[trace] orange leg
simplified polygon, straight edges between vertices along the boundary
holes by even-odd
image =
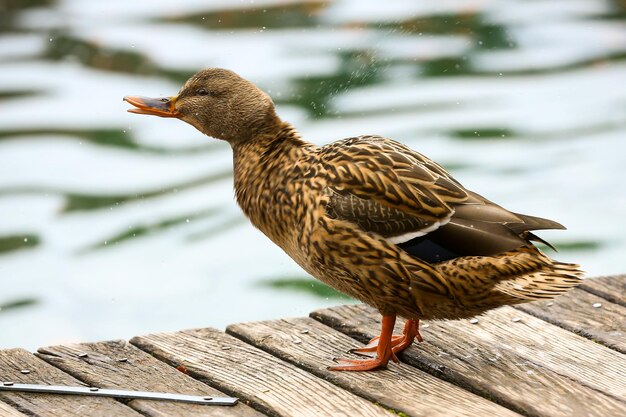
[[[390,358],[395,362],[399,362],[392,350],[392,334],[396,319],[395,315],[383,315],[382,320],[382,327],[381,334],[377,341],[377,346],[376,351],[377,355],[375,358],[354,360],[352,359],[336,359],[339,365],[329,367],[328,370],[341,371],[367,371],[386,367]]]
[[[391,339],[392,352],[395,354],[401,352],[410,346],[416,338],[420,342],[424,341],[419,331],[419,319],[413,320],[406,320],[403,330],[403,335],[393,335]],[[365,354],[377,351],[380,337],[375,337],[365,347],[350,350],[350,353]]]

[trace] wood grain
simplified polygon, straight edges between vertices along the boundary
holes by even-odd
[[[626,307],[611,302],[589,292],[576,288],[550,302],[543,301],[519,305],[516,308],[551,323],[609,347],[622,353],[626,353]]]
[[[14,408],[5,403],[0,401],[0,416],[3,417],[26,417],[26,415],[20,412]]]
[[[509,416],[520,416],[518,414],[406,364],[391,365],[387,370],[375,372],[335,372],[327,370],[333,357],[345,357],[360,358],[355,355],[347,355],[347,351],[355,346],[354,340],[310,318],[297,318],[230,325],[226,331],[241,339],[306,370],[339,386],[377,403],[412,416],[482,416],[486,415]]]
[[[623,416],[625,409],[626,362],[623,355],[512,308],[506,307],[491,311],[480,317],[477,325],[466,321],[431,322],[421,331],[425,341],[408,349],[400,358],[406,362],[507,406],[533,416]],[[379,314],[374,310],[362,305],[339,307],[312,312],[312,317],[364,342],[379,333],[380,327]],[[400,322],[396,330],[400,332]]]
[[[607,300],[620,305],[626,307],[626,274],[623,275],[607,276],[592,278],[584,280],[582,284],[578,287]]]
[[[0,399],[29,415],[40,417],[64,417],[77,415],[95,417],[108,417],[112,416],[129,417],[141,417],[139,413],[111,398],[88,397],[80,396],[44,394],[9,392],[0,392]],[[84,385],[69,375],[39,359],[29,352],[22,349],[0,350],[0,371],[1,379],[21,383],[80,386]],[[21,370],[28,370],[29,374],[23,374]]]
[[[218,330],[212,329],[200,329],[169,333],[155,334],[133,338],[130,343],[175,366],[183,365],[193,377],[215,386],[221,390],[249,401],[252,406],[272,416],[375,416],[391,416],[388,411],[336,386]]]
[[[47,362],[80,380],[90,385],[105,388],[166,392],[206,396],[226,396],[225,394],[194,379],[138,349],[125,341],[109,341],[105,342],[56,346],[39,349],[38,356]],[[127,405],[147,416],[171,417],[186,416],[225,416],[258,417],[262,414],[241,403],[233,407],[187,404],[165,401],[132,400]]]

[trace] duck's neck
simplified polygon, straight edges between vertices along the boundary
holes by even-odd
[[[260,134],[256,137],[245,142],[233,144],[234,172],[234,185],[237,202],[253,224],[267,234],[267,229],[279,212],[284,209],[285,204],[281,202],[281,192],[288,188],[289,183],[293,180],[293,172],[299,160],[315,146],[303,140],[293,126],[286,122],[279,121],[273,131]]]

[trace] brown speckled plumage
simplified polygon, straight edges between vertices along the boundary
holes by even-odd
[[[386,365],[388,360],[418,336],[417,324],[419,319],[453,319],[471,317],[495,307],[554,297],[579,283],[581,273],[577,265],[556,262],[538,250],[531,241],[540,239],[530,231],[539,229],[562,228],[560,224],[549,220],[513,213],[466,189],[439,165],[398,142],[379,136],[363,136],[345,139],[323,146],[316,146],[303,140],[292,126],[276,117],[270,98],[244,79],[226,70],[210,69],[199,73],[187,82],[178,96],[162,104],[130,96],[126,99],[139,108],[136,112],[181,118],[208,135],[227,140],[234,150],[234,184],[237,201],[250,221],[315,278],[378,309],[392,323],[396,315],[409,319],[402,341],[386,342],[385,334],[361,352],[377,351],[379,358],[363,362],[348,361],[334,369],[364,370]]]

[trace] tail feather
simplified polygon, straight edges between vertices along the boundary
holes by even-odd
[[[444,318],[453,319],[472,317],[499,306],[519,304],[537,300],[547,300],[562,294],[581,283],[583,274],[578,265],[554,261],[531,244],[494,256],[476,256],[462,257],[435,264],[441,276],[449,280],[451,293],[456,302],[446,304],[440,301],[429,304],[427,309],[430,319]]]
[[[565,230],[566,228],[561,224],[555,221],[548,219],[518,213],[514,213],[518,218],[522,219],[523,223],[514,223],[507,226],[515,232],[520,234],[526,231],[533,230],[541,230],[552,229]]]
[[[551,244],[545,240],[533,233],[529,231],[528,231],[523,234],[525,239],[529,241],[533,241],[542,243],[551,249],[556,252],[558,252],[556,248]]]
[[[529,301],[543,299],[551,299],[559,295],[580,284],[581,279],[573,276],[572,278],[568,279],[559,278],[559,284],[553,282],[553,276],[548,273],[537,273],[522,276],[512,280],[502,281],[495,285],[494,289],[515,298]]]
[[[537,251],[542,261],[539,266],[538,270],[513,276],[500,281],[494,286],[494,290],[501,292],[515,298],[522,302],[544,299],[551,299],[563,293],[580,284],[582,280],[583,273],[580,269],[579,265],[559,262],[554,261]]]
[[[449,288],[454,302],[447,304],[440,300],[430,303],[425,310],[431,319],[455,319],[471,317],[500,306],[519,304],[537,300],[551,299],[567,291],[581,283],[583,274],[578,265],[559,262],[551,259],[531,244],[493,256],[476,256],[462,257],[435,264],[441,276],[450,282]]]

